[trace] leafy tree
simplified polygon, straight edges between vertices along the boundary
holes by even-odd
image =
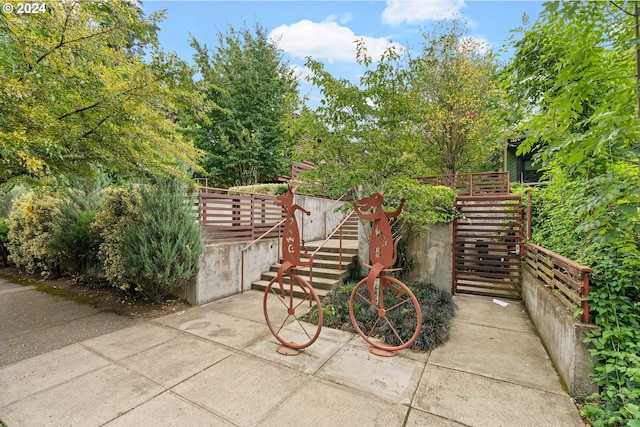
[[[633,2],[567,2],[548,4],[538,19],[516,44],[516,56],[508,69],[511,80],[510,93],[521,109],[523,120],[520,125],[529,133],[528,143],[521,146],[521,151],[529,151],[534,141],[542,141],[544,147],[539,158],[549,181],[538,210],[542,218],[534,238],[551,249],[578,260],[594,269],[590,309],[595,321],[602,329],[588,337],[598,361],[594,368],[593,379],[602,389],[584,409],[594,426],[633,425],[640,401],[640,184],[640,123],[638,105],[638,64],[636,58],[638,43],[638,6]]]
[[[503,95],[498,82],[497,63],[491,52],[472,38],[464,36],[464,30],[459,22],[451,22],[431,35],[424,34],[422,53],[412,61],[410,66],[413,76],[411,94],[416,116],[416,137],[420,142],[414,155],[421,160],[425,167],[434,173],[456,174],[462,172],[475,172],[498,169],[503,138],[497,133],[502,129],[500,121]]]
[[[213,52],[193,38],[191,44],[196,51],[194,58],[198,71],[202,77],[200,88],[206,100],[217,105],[208,114],[193,118],[197,128],[193,133],[197,146],[207,153],[202,165],[208,178],[217,186],[248,185],[273,180],[289,170],[288,156],[292,151],[293,142],[289,130],[294,113],[298,106],[297,81],[289,69],[275,43],[269,40],[264,28],[256,24],[253,30],[245,28],[237,30],[230,26],[226,34],[218,33],[218,45]]]
[[[374,66],[372,58],[367,55],[365,45],[360,40],[357,47],[357,62],[366,67],[358,85],[344,79],[337,79],[325,70],[321,62],[308,58],[306,66],[312,70],[311,82],[322,90],[323,99],[315,111],[305,108],[296,124],[303,143],[303,149],[295,154],[299,159],[313,162],[317,167],[303,174],[308,182],[320,182],[328,195],[336,197],[345,194],[355,198],[380,190],[385,190],[389,181],[401,176],[412,176],[416,170],[414,162],[409,153],[414,152],[409,111],[407,68],[401,65],[401,52],[391,46]],[[311,138],[302,138],[308,134]]]
[[[171,117],[187,107],[198,108],[199,101],[188,88],[192,71],[173,55],[168,55],[159,50],[156,35],[157,24],[162,18],[162,12],[145,17],[135,2],[48,2],[43,13],[27,15],[0,13],[0,184],[21,177],[40,177],[53,174],[83,175],[94,165],[119,176],[151,174],[184,175],[187,169],[197,167],[198,153],[194,146],[183,139]]]

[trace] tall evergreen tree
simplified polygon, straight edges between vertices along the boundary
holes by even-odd
[[[253,184],[273,180],[287,171],[293,142],[289,129],[298,100],[298,84],[276,44],[268,38],[265,28],[256,24],[252,31],[246,27],[238,30],[230,26],[227,32],[218,34],[218,45],[213,51],[193,38],[191,44],[196,51],[194,58],[198,70],[202,78],[199,84],[206,100],[217,105],[207,115],[193,118],[198,128],[194,133],[197,146],[207,153],[202,165],[214,186],[223,186]]]

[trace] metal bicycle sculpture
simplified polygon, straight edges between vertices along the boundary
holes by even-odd
[[[304,240],[301,240],[295,212],[299,210],[307,215],[311,213],[293,202],[295,188],[290,188],[285,195],[277,196],[275,204],[282,207],[286,213],[282,242],[282,263],[279,267],[276,276],[269,283],[265,291],[263,302],[263,308],[267,325],[274,336],[282,345],[276,350],[280,353],[286,355],[297,355],[299,350],[307,347],[316,341],[320,333],[323,322],[322,310],[319,298],[315,291],[309,282],[298,274],[297,268],[301,266],[311,266],[313,259],[304,246]],[[316,325],[305,322],[299,318],[316,305],[318,317]],[[301,247],[308,261],[301,261]]]
[[[368,276],[357,284],[351,294],[349,304],[350,317],[355,330],[365,341],[371,345],[370,352],[380,356],[394,356],[396,351],[406,348],[413,344],[419,335],[422,324],[422,315],[419,303],[413,293],[404,283],[388,274],[402,269],[391,269],[397,258],[397,247],[400,237],[394,241],[388,219],[399,215],[404,205],[404,199],[394,212],[384,213],[382,206],[384,194],[377,192],[354,203],[354,210],[362,220],[373,220],[370,241],[370,258],[372,265],[366,265],[370,270]],[[384,336],[385,342],[379,340]]]
[[[358,217],[364,220],[373,220],[370,242],[370,258],[373,265],[367,265],[371,270],[367,277],[359,282],[352,291],[349,302],[350,317],[356,332],[371,346],[370,353],[382,356],[394,356],[396,351],[409,347],[418,337],[422,323],[422,316],[418,300],[405,284],[388,274],[401,269],[389,268],[396,262],[399,237],[392,244],[392,234],[388,219],[399,216],[404,204],[404,199],[394,213],[385,213],[382,209],[383,194],[378,192],[353,204]],[[282,260],[276,275],[269,283],[264,293],[263,308],[268,328],[281,344],[276,351],[285,355],[298,355],[299,351],[313,344],[319,336],[323,322],[323,312],[319,298],[311,284],[297,273],[298,266],[311,266],[313,259],[308,253],[300,236],[295,212],[299,210],[307,215],[311,213],[293,202],[294,189],[290,188],[285,195],[276,197],[276,205],[282,206],[286,213],[282,243]],[[310,309],[316,308],[318,318],[316,326],[300,319],[308,310],[305,303],[309,304]],[[308,261],[302,262],[300,254],[301,247]],[[383,343],[379,338],[383,336],[387,337]]]

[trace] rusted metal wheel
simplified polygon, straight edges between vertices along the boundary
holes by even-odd
[[[420,332],[422,325],[422,315],[419,303],[409,288],[396,278],[382,275],[376,283],[372,295],[367,287],[366,278],[360,281],[353,290],[350,299],[349,308],[352,324],[359,335],[374,348],[390,352],[394,352],[408,347],[414,343]]]
[[[319,298],[311,285],[303,278],[293,273],[284,278],[283,290],[276,278],[272,279],[265,290],[263,306],[266,322],[270,330],[277,340],[285,346],[292,349],[302,349],[312,344],[319,336],[323,323],[322,308]],[[300,318],[310,311],[317,321],[317,325],[300,319]]]

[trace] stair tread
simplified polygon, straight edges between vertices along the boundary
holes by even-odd
[[[267,280],[257,280],[251,283],[253,289],[265,290],[269,285],[269,281]],[[315,293],[319,296],[324,296],[330,292],[334,289],[338,287],[339,286],[328,288],[330,289],[315,287],[314,285],[313,290],[317,292]]]
[[[264,291],[268,285],[268,281],[259,280],[261,281],[256,281],[252,283],[252,288]],[[317,295],[321,298],[322,298],[328,294],[333,289],[327,289],[313,287]]]
[[[341,279],[341,277],[328,277],[320,276],[313,274],[313,282],[321,282],[326,284],[330,283],[339,282]],[[276,272],[273,271],[263,272],[261,280],[265,280],[264,277],[269,277],[270,279],[276,276]],[[303,273],[298,275],[308,281],[309,279],[309,275]]]

